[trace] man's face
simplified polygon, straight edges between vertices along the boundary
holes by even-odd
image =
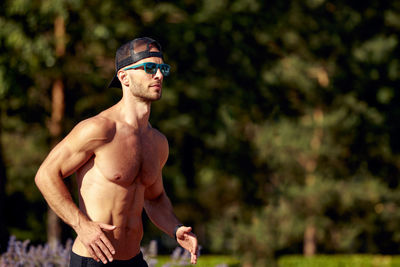
[[[142,66],[135,69],[125,70],[129,81],[129,89],[131,93],[134,97],[138,98],[143,101],[148,102],[156,101],[160,99],[162,94],[162,83],[164,77],[159,68],[155,74],[146,73],[143,66]],[[127,68],[131,66],[138,65],[143,63],[150,62],[159,64],[163,63],[162,58],[156,57],[150,57],[141,60],[133,64],[126,67]],[[157,48],[154,47],[149,51],[154,52],[158,52]]]

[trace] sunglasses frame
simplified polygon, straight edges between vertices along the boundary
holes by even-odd
[[[163,75],[164,76],[168,76],[170,73],[170,65],[164,63],[160,64],[159,64],[152,62],[146,62],[144,63],[143,63],[129,67],[128,67],[122,70],[125,70],[136,69],[143,66],[146,73],[148,74],[152,74],[152,75],[156,74],[158,69],[160,69],[160,70]],[[155,72],[153,73],[148,70],[147,67],[148,64],[155,64],[156,68],[155,67]],[[161,68],[165,66],[169,67],[167,73]]]

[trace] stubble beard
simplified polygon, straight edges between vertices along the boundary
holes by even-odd
[[[149,87],[144,86],[140,84],[134,83],[133,84],[131,90],[132,95],[144,102],[150,103],[156,101],[160,99],[162,95],[162,91],[158,94],[154,94],[151,92],[150,91]]]

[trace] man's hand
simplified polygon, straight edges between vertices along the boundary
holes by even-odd
[[[78,230],[76,230],[79,239],[83,243],[93,259],[99,262],[101,260],[105,265],[107,262],[107,258],[110,263],[113,259],[113,254],[115,254],[115,250],[111,243],[104,233],[103,231],[112,231],[116,229],[116,226],[106,224],[97,222],[88,221],[83,224],[81,224]]]
[[[191,254],[191,261],[192,265],[197,263],[198,251],[198,244],[197,237],[191,232],[193,228],[189,227],[181,226],[177,231],[176,233],[177,241],[184,249],[188,250]]]

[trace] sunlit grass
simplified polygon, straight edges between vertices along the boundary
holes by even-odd
[[[198,260],[197,264],[194,266],[198,267],[223,266],[230,267],[234,267],[239,266],[239,260],[234,258],[235,257],[220,255],[201,255]],[[166,255],[164,256],[157,256],[157,263],[154,267],[164,267],[162,266],[168,263],[171,263],[171,256]],[[180,266],[178,265],[173,265],[173,264],[169,266],[171,267]]]
[[[359,254],[350,254],[348,255],[317,255],[310,257],[305,257],[301,255],[294,255],[282,256],[278,261],[280,267],[317,267],[321,266],[328,267],[400,267],[400,256],[394,255],[381,255]]]

